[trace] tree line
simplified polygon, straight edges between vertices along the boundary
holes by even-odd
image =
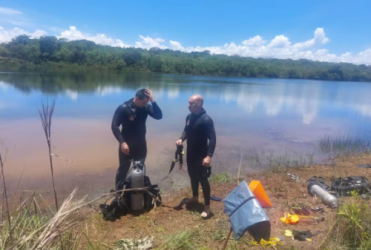
[[[123,48],[99,45],[87,40],[68,41],[64,39],[59,39],[53,36],[46,36],[35,40],[26,35],[20,35],[8,43],[0,44],[0,71],[37,71],[60,70],[89,70],[93,69],[110,70],[121,72],[126,71],[151,72],[183,74],[220,76],[258,77],[277,78],[308,79],[346,81],[371,81],[371,66],[349,64],[351,63],[332,63],[304,60],[256,58],[210,54],[210,51],[196,52],[184,52],[167,49],[152,48],[148,50],[139,48]]]

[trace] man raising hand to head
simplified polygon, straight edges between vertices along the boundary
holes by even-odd
[[[147,89],[141,89],[136,92],[135,97],[121,104],[116,110],[113,117],[111,127],[113,133],[119,144],[119,167],[116,174],[116,190],[121,190],[123,187],[123,183],[129,170],[132,161],[141,161],[143,164],[147,156],[146,133],[146,122],[148,115],[157,120],[162,119],[162,112],[153,97],[151,92]],[[120,132],[120,124],[122,128]],[[150,100],[151,104],[148,103]]]

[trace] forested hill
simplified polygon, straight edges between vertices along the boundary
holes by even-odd
[[[153,48],[149,50],[137,48],[122,48],[99,45],[87,40],[71,41],[54,37],[42,37],[38,39],[30,39],[26,34],[15,38],[9,43],[0,44],[0,71],[16,71],[31,70],[36,71],[80,69],[96,69],[122,71],[132,71],[155,72],[200,75],[231,76],[258,77],[280,78],[313,79],[347,81],[371,81],[371,66],[342,63],[329,63],[305,60],[249,58],[236,56],[216,55],[211,55],[209,51],[187,53],[168,49],[164,50]]]

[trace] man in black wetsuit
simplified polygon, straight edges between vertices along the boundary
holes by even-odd
[[[146,122],[148,115],[157,120],[162,119],[162,112],[153,97],[151,92],[147,89],[141,89],[136,92],[135,98],[133,98],[120,105],[116,110],[113,117],[111,127],[113,133],[119,144],[119,167],[116,174],[116,180],[115,182],[116,190],[121,190],[123,187],[123,183],[130,168],[131,161],[142,161],[143,164],[147,156],[146,133]],[[120,131],[120,125],[122,125],[122,130]],[[150,101],[152,105],[148,103]]]
[[[198,202],[198,191],[199,183],[201,183],[205,202],[204,210],[201,215],[203,218],[207,218],[210,214],[210,185],[208,179],[208,171],[215,148],[216,144],[216,136],[213,121],[203,108],[203,98],[199,95],[194,95],[190,97],[188,106],[191,113],[186,118],[186,123],[185,128],[180,138],[176,143],[177,145],[181,145],[183,141],[187,140],[187,165],[192,187],[193,197],[187,202],[189,203]]]

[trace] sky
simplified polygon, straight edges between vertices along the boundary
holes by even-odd
[[[214,54],[238,55],[251,57],[304,59],[333,62],[346,62],[371,65],[371,1],[367,0],[325,0],[269,0],[261,1],[241,0],[223,1],[165,0],[107,1],[89,0],[72,1],[22,0],[0,0],[0,43],[8,42],[17,35],[26,34],[36,38],[42,36],[51,35],[70,40],[85,39],[106,45],[124,47],[139,47],[148,49],[152,47],[166,48],[187,52],[208,50]]]

